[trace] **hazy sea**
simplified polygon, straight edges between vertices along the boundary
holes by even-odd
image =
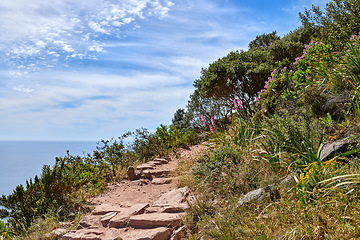
[[[80,155],[78,156],[84,156],[84,152],[91,154],[96,147],[97,143],[96,141],[0,141],[0,195],[4,194],[7,195],[11,194],[17,185],[26,185],[26,179],[34,178],[36,175],[40,176],[43,165],[48,165],[53,166],[55,163],[55,157],[63,157],[67,155],[67,149],[72,156]]]

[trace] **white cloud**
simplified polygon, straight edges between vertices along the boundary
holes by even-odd
[[[54,139],[98,139],[118,136],[126,131],[143,126],[152,129],[161,123],[168,124],[177,108],[184,108],[193,89],[192,82],[199,77],[201,68],[232,51],[246,48],[249,41],[257,35],[274,30],[274,24],[267,22],[262,23],[253,17],[251,8],[234,8],[228,1],[186,0],[62,0],[51,2],[44,0],[15,0],[0,3],[0,12],[7,16],[0,24],[0,31],[5,30],[0,37],[0,53],[8,53],[2,60],[8,64],[8,71],[1,69],[0,78],[4,80],[0,88],[0,109],[4,117],[0,118],[0,130],[13,138]],[[8,28],[9,24],[15,28]]]
[[[73,56],[75,53],[85,57],[89,48],[93,49],[97,52],[101,52],[99,47],[93,48],[95,40],[99,44],[103,35],[120,36],[125,26],[134,23],[137,19],[141,19],[148,16],[164,17],[168,11],[169,2],[165,0],[161,2],[157,0],[125,0],[121,1],[101,0],[81,0],[77,1],[63,0],[52,2],[41,0],[28,1],[26,0],[0,1],[1,22],[0,20],[0,53],[6,54],[9,57],[0,59],[4,62],[17,62],[21,57],[21,64],[26,64],[29,62],[35,62],[33,58],[41,56],[45,62],[50,60],[48,58],[50,54],[50,59],[63,56],[63,60]],[[152,8],[156,9],[155,14]]]

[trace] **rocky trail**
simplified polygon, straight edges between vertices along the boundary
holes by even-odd
[[[183,224],[183,219],[186,214],[186,210],[188,207],[186,199],[189,195],[189,190],[187,187],[177,188],[175,171],[180,161],[187,161],[203,150],[205,146],[201,145],[197,145],[187,149],[183,149],[180,153],[180,158],[171,157],[161,158],[156,158],[135,168],[129,167],[128,172],[128,179],[124,180],[119,183],[108,186],[109,190],[90,199],[89,204],[94,206],[94,210],[83,218],[79,223],[77,229],[69,232],[63,229],[57,229],[53,232],[58,235],[59,239],[68,240],[110,240],[114,239],[131,240],[172,240],[183,239],[186,230]]]

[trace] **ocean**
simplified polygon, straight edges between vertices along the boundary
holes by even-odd
[[[67,150],[69,150],[69,154],[73,156],[84,156],[84,154],[88,153],[92,154],[93,150],[95,150],[97,143],[96,141],[0,141],[0,195],[8,195],[12,193],[16,186],[21,184],[25,186],[27,179],[33,178],[37,175],[40,176],[43,165],[47,165],[54,166],[56,157],[63,157],[67,155]]]

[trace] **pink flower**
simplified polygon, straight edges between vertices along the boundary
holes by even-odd
[[[201,113],[201,119],[203,122],[204,127],[206,128],[206,121],[203,115]]]
[[[214,117],[212,115],[211,120],[211,122],[215,130],[215,126]]]
[[[214,132],[214,128],[213,130],[212,126],[210,126],[210,129],[213,134]]]
[[[238,112],[237,102],[236,104],[236,99],[233,100],[235,108]]]
[[[264,110],[265,114],[268,110],[266,107]]]
[[[241,111],[242,107],[243,109],[243,104],[241,100],[239,98],[238,100],[238,105]]]

